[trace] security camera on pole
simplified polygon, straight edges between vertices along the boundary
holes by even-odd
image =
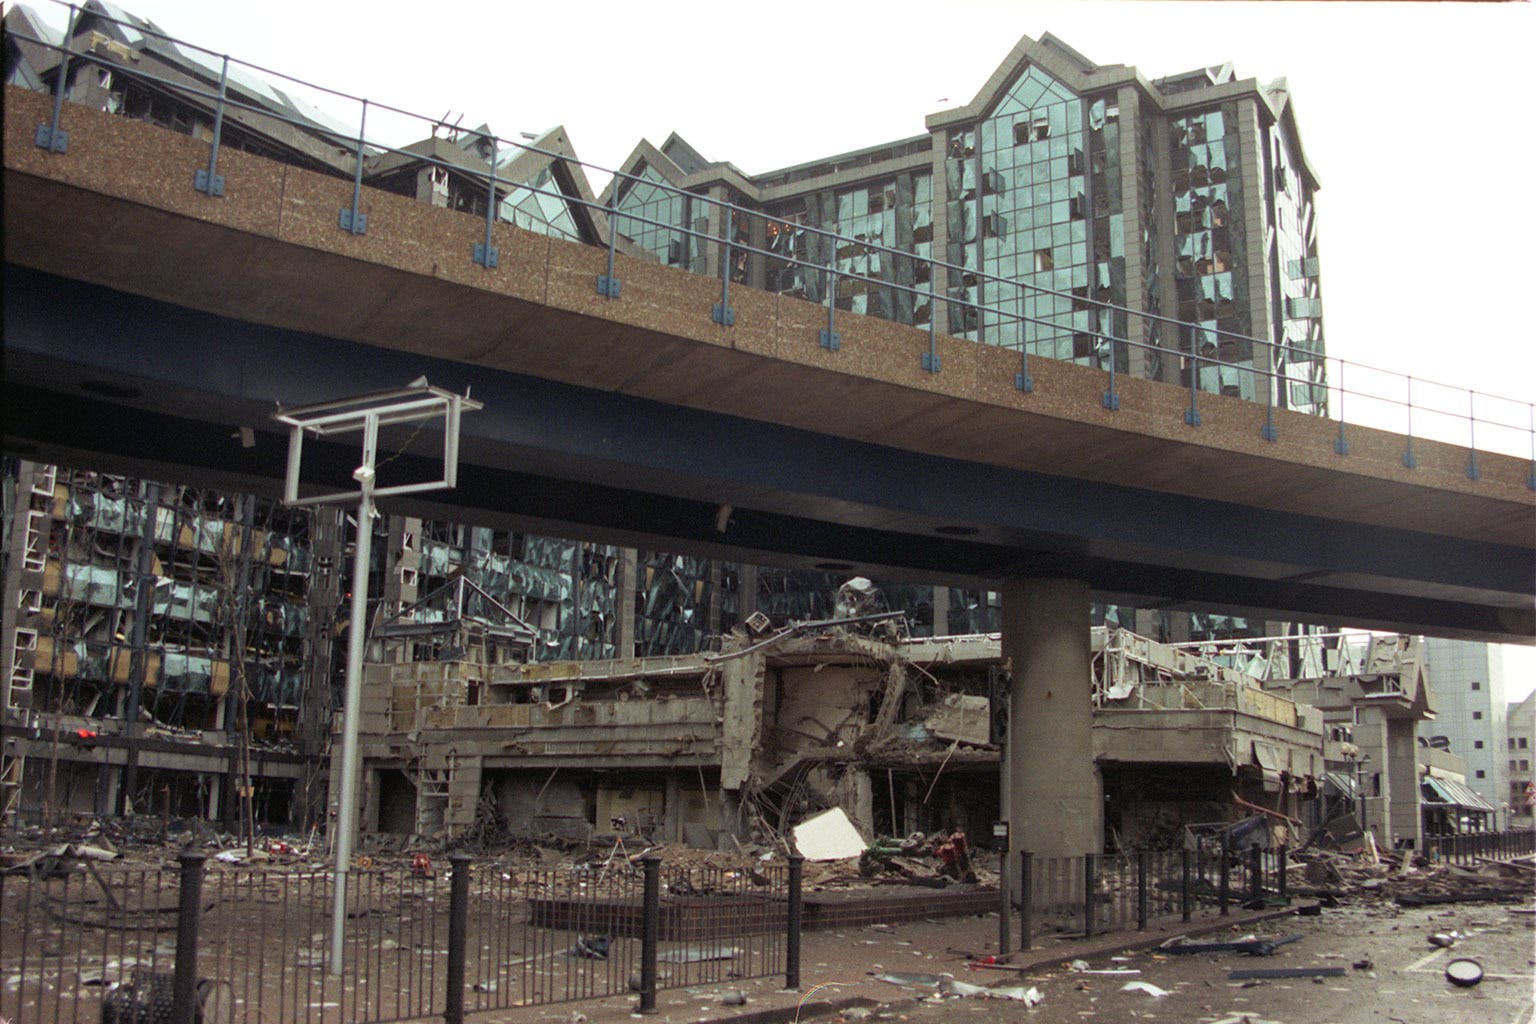
[[[359,721],[374,500],[379,497],[453,488],[456,483],[461,412],[482,409],[483,403],[430,385],[423,376],[405,388],[281,410],[272,417],[291,428],[284,501],[289,507],[357,501],[357,524],[343,714],[342,764],[335,843],[335,878],[329,971],[334,977],[342,974],[347,883],[356,831]],[[441,417],[443,421],[442,471],[438,479],[378,487],[376,461],[379,427],[413,423],[422,424]],[[322,437],[361,432],[362,446],[360,463],[352,474],[360,489],[302,497],[298,496],[304,434]]]

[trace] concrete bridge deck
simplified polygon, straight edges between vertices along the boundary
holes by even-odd
[[[192,172],[207,165],[206,142],[68,104],[69,152],[55,155],[33,145],[33,128],[48,119],[48,97],[8,87],[5,94],[6,445],[10,451],[147,468],[172,476],[275,489],[285,440],[267,427],[272,408],[398,385],[422,372],[443,387],[472,386],[488,408],[467,419],[461,489],[442,498],[462,518],[750,558],[836,563],[909,577],[988,582],[1026,575],[1075,576],[1109,599],[1527,642],[1536,634],[1536,501],[1527,460],[1480,452],[1478,480],[1469,479],[1467,449],[1416,439],[1417,469],[1402,466],[1403,436],[1351,425],[1347,457],[1334,453],[1338,423],[1280,410],[1277,443],[1263,440],[1264,406],[1202,393],[1202,426],[1186,425],[1187,390],[1121,376],[1119,411],[1102,408],[1106,373],[1066,363],[1032,359],[1033,394],[1014,389],[1018,353],[939,336],[942,373],[922,370],[927,330],[839,312],[840,351],[818,346],[825,307],[736,286],[734,327],[711,322],[719,282],[620,255],[621,298],[597,295],[605,251],[495,224],[496,269],[471,262],[484,220],[365,189],[366,236],[339,231],[336,211],[351,204],[351,183],[228,149],[219,155],[227,193],[217,200],[191,189]],[[257,428],[254,449],[229,437],[238,425]],[[726,532],[714,528],[719,505],[734,506]]]

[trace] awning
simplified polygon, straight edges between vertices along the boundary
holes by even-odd
[[[1327,772],[1325,777],[1326,788],[1332,791],[1333,795],[1338,795],[1353,800],[1356,796],[1355,780],[1348,774],[1343,772]]]
[[[1452,805],[1465,809],[1487,812],[1494,812],[1495,808],[1475,792],[1461,783],[1452,780],[1427,776],[1422,779],[1421,794],[1426,802]]]

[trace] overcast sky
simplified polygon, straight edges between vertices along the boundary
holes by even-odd
[[[1305,150],[1321,182],[1319,228],[1327,345],[1333,356],[1518,400],[1511,406],[1480,405],[1479,413],[1521,425],[1500,439],[1484,430],[1478,442],[1529,455],[1529,406],[1536,397],[1536,344],[1527,307],[1535,283],[1536,191],[1530,187],[1536,5],[1495,3],[1000,2],[996,0],[793,0],[748,7],[711,2],[500,3],[478,0],[432,2],[129,0],[121,5],[179,38],[322,85],[437,118],[450,111],[468,128],[485,122],[506,139],[563,124],[584,161],[612,168],[644,137],[658,144],[676,130],[702,153],[755,173],[924,132],[924,115],[970,101],[1021,36],[1052,32],[1095,62],[1133,64],[1147,79],[1231,60],[1240,78],[1289,80]],[[374,113],[369,124],[392,132],[383,141],[402,145],[426,131],[394,128]],[[1536,684],[1536,657],[1511,677],[1517,696]],[[35,0],[28,5],[62,27],[66,10]],[[331,98],[326,109],[350,124],[357,106]],[[1415,384],[1415,401],[1431,399],[1429,384]],[[1450,429],[1418,419],[1419,433]]]

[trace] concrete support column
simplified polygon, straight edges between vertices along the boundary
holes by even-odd
[[[1354,741],[1361,753],[1359,777],[1361,792],[1360,811],[1362,815],[1361,828],[1374,834],[1378,847],[1387,848],[1390,831],[1389,813],[1392,779],[1388,764],[1388,749],[1386,720],[1380,708],[1374,707],[1357,708],[1353,732]]]
[[[639,587],[638,556],[636,548],[620,548],[616,587],[615,614],[617,618],[616,629],[616,655],[622,659],[635,657],[637,596]]]
[[[1388,810],[1388,844],[1397,841],[1412,841],[1415,850],[1421,849],[1421,815],[1417,760],[1416,719],[1406,718],[1388,718],[1386,722],[1386,752],[1391,798]]]
[[[1010,582],[1002,588],[1002,651],[1011,668],[1008,739],[1003,773],[1014,850],[1027,849],[1042,857],[1077,856],[1102,850],[1102,782],[1093,758],[1092,736],[1090,603],[1088,583],[1075,580],[1033,579]]]
[[[679,843],[683,842],[682,823],[681,790],[677,774],[673,772],[666,775],[663,808],[662,837],[664,842]]]

